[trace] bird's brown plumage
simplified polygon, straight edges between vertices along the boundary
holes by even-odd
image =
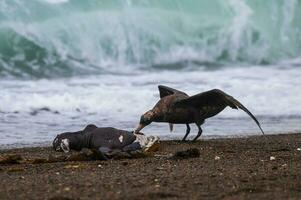
[[[219,89],[215,89],[198,94],[193,96],[189,96],[185,93],[181,91],[165,86],[159,85],[160,98],[161,98],[153,108],[153,109],[145,113],[141,118],[139,126],[135,131],[140,131],[143,127],[153,122],[169,122],[172,129],[172,124],[186,124],[187,128],[186,134],[183,140],[185,140],[188,135],[190,131],[189,123],[194,123],[198,126],[199,130],[198,134],[194,140],[195,140],[201,135],[202,131],[200,125],[204,123],[205,119],[215,116],[223,110],[228,106],[234,109],[240,109],[247,113],[256,123],[260,129],[263,134],[264,133],[258,121],[250,111],[237,100]]]

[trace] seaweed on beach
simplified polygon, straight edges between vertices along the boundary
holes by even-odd
[[[190,149],[183,151],[179,151],[175,152],[175,154],[171,157],[174,159],[182,159],[195,158],[200,156],[200,152],[199,149],[195,148],[190,148]]]

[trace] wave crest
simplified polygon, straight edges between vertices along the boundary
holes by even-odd
[[[137,70],[177,69],[195,66],[202,66],[209,67],[241,63],[252,64],[267,64],[298,57],[301,52],[301,2],[296,0],[268,1],[255,0],[251,1],[244,0],[218,1],[201,0],[176,1],[167,0],[165,1],[157,0],[139,2],[110,0],[89,2],[77,0],[69,1],[38,1],[25,4],[17,0],[1,1],[0,12],[0,75],[18,77],[57,77],[83,74],[112,72],[125,73]]]

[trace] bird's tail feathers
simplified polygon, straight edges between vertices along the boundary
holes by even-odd
[[[231,108],[237,109],[239,108],[248,114],[255,122],[261,131],[264,136],[264,132],[263,129],[262,129],[260,124],[257,119],[246,107],[233,97],[229,95],[227,95],[227,99],[229,102]]]

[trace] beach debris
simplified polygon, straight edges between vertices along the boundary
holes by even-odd
[[[219,156],[215,156],[214,160],[215,159],[216,160],[220,160],[221,158]]]
[[[174,155],[172,154],[164,154],[166,155],[162,154],[155,154],[154,157],[161,158],[170,158]]]
[[[200,151],[196,148],[190,148],[190,149],[183,151],[179,151],[175,153],[172,157],[174,159],[182,159],[195,158],[200,156]]]
[[[127,166],[128,164],[129,163],[125,161],[123,162],[122,163],[123,166]]]
[[[67,165],[63,167],[66,169],[74,169],[83,168],[83,165]]]
[[[160,187],[160,182],[159,184],[160,180],[156,178],[154,179],[155,185],[155,187],[158,188]]]
[[[26,170],[23,168],[10,168],[6,171],[9,172],[22,172]]]
[[[288,148],[282,148],[278,149],[279,148],[270,150],[272,152],[277,152],[286,151],[290,151],[290,149]]]
[[[277,166],[273,166],[272,169],[273,170],[277,170],[279,168]]]
[[[287,168],[288,165],[287,164],[283,164],[282,163],[281,168]]]
[[[6,155],[2,157],[1,155],[0,160],[0,164],[20,164],[20,162],[24,159],[20,156],[22,155],[15,154],[11,154],[13,155]]]
[[[272,156],[270,156],[270,159],[271,161],[276,160],[276,157]]]
[[[301,151],[301,148],[297,148],[297,151]]]

